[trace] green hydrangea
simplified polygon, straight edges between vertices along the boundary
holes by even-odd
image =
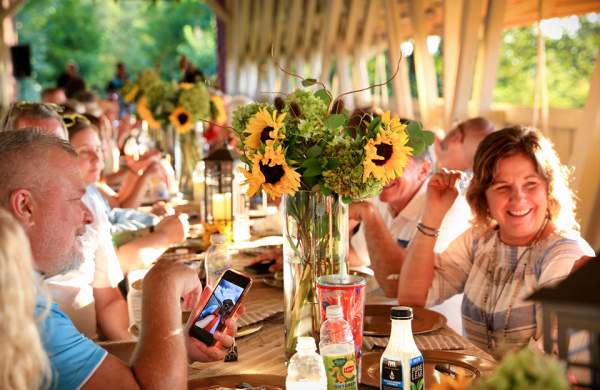
[[[161,82],[160,78],[157,72],[153,69],[146,69],[139,73],[137,80],[137,84],[142,91],[146,91],[153,85]]]
[[[337,167],[323,171],[324,184],[329,188],[343,197],[349,198],[356,200],[368,198],[376,195],[382,191],[384,184],[370,176],[365,183],[363,180],[363,168],[362,164],[364,153],[360,145],[348,138],[337,137],[334,141],[327,146],[325,150],[325,155],[337,161]]]
[[[485,389],[490,390],[529,389],[548,390],[565,390],[569,388],[565,369],[563,364],[559,362],[556,358],[528,348],[525,348],[517,352],[512,352],[506,355],[497,367],[492,375],[475,383],[471,388],[475,390]]]
[[[144,92],[147,100],[147,106],[155,118],[163,121],[168,120],[168,117],[175,108],[175,100],[177,89],[175,85],[161,81],[153,84]]]
[[[195,83],[192,88],[186,89],[180,89],[180,93],[178,101],[179,105],[183,106],[186,111],[191,114],[195,122],[202,119],[209,119],[210,115],[210,96],[207,87],[202,83]]]
[[[311,93],[305,90],[300,89],[293,92],[285,98],[286,106],[284,110],[287,114],[285,120],[286,132],[292,132],[305,137],[310,138],[316,137],[321,138],[326,134],[325,128],[323,122],[326,117],[328,108],[322,100],[316,97]],[[298,112],[294,112],[293,104],[297,104]]]
[[[232,122],[232,126],[235,132],[239,135],[243,137],[243,133],[245,129],[250,118],[255,114],[262,108],[267,106],[267,104],[261,103],[251,103],[238,107],[233,113]]]

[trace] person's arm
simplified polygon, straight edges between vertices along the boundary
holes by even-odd
[[[197,357],[195,350],[188,353],[185,332],[181,323],[181,309],[180,300],[183,296],[186,301],[198,302],[201,286],[196,273],[181,262],[161,261],[150,270],[144,279],[142,319],[143,324],[141,336],[133,355],[131,368],[113,355],[108,355],[86,383],[82,389],[101,389],[112,388],[129,389],[146,388],[185,389],[187,385],[188,356]],[[218,346],[210,347],[203,345],[208,360],[215,356],[224,356]],[[227,342],[230,347],[234,339],[217,335],[217,339]],[[209,295],[203,294],[207,299]]]
[[[436,238],[428,228],[439,230],[445,215],[458,195],[457,183],[461,176],[459,171],[445,171],[434,174],[428,184],[426,206],[422,217],[421,224],[427,227],[424,232],[418,229],[407,251],[407,255],[397,284],[398,288],[397,293],[398,300],[400,304],[415,306],[425,306],[428,292],[433,280],[435,258],[434,249]]]
[[[388,279],[389,274],[399,274],[403,264],[405,255],[405,250],[401,247],[391,235],[387,226],[379,213],[371,203],[367,202],[358,202],[350,205],[350,218],[362,222],[362,230],[364,233],[372,268],[378,283],[383,289],[386,296],[395,296],[397,281]]]
[[[103,334],[110,340],[129,340],[131,336],[128,331],[128,315],[127,304],[117,287],[108,287],[104,288],[94,288],[93,293],[95,302],[96,316],[97,322]]]
[[[156,227],[154,232],[135,239],[121,246],[117,250],[117,254],[123,271],[127,272],[133,269],[147,267],[153,262],[171,245],[182,241],[186,238],[189,231],[189,224],[187,214],[176,214],[176,215],[165,217]]]

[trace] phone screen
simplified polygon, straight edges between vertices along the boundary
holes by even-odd
[[[195,320],[190,329],[190,335],[202,341],[208,345],[213,345],[215,341],[213,336],[216,331],[221,331],[225,326],[225,320],[232,316],[238,306],[240,300],[247,290],[251,283],[251,279],[243,274],[231,270],[227,270],[222,276],[210,297],[208,301]]]

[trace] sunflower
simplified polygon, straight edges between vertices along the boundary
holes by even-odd
[[[400,132],[404,132],[407,126],[403,124],[402,125],[398,116],[393,116],[393,118],[388,110],[381,115],[381,121],[385,130],[388,130],[396,133]]]
[[[187,133],[189,131],[194,127],[194,123],[191,115],[181,106],[179,106],[173,111],[169,117],[170,121],[173,125],[178,133],[183,134]]]
[[[218,95],[214,95],[210,98],[215,108],[215,114],[214,121],[218,124],[222,125],[226,123],[227,119],[227,116],[225,108],[223,99],[219,96]]]
[[[183,82],[178,84],[178,87],[183,90],[187,90],[193,88],[194,86],[194,84],[193,83],[189,83]]]
[[[149,128],[154,129],[158,129],[161,127],[161,123],[154,118],[151,112],[147,106],[147,100],[146,96],[142,96],[139,101],[137,105],[137,111],[140,117],[148,123]]]
[[[385,185],[390,181],[402,175],[403,169],[408,164],[408,159],[413,149],[407,146],[408,138],[404,131],[398,131],[393,119],[381,117],[384,125],[380,130],[376,138],[368,140],[364,148],[365,152],[365,158],[363,162],[363,182],[366,182],[371,174],[377,179],[383,181]],[[401,126],[399,122],[397,126]],[[388,121],[387,125],[385,120]]]
[[[281,146],[274,149],[272,146],[266,146],[264,154],[258,154],[254,157],[251,171],[241,168],[240,170],[248,180],[249,184],[247,195],[250,196],[254,195],[262,185],[263,189],[272,197],[279,197],[284,194],[292,195],[300,188],[300,175],[287,165]]]
[[[133,85],[127,92],[123,97],[123,99],[125,103],[129,103],[133,102],[138,93],[140,89],[139,89],[138,85]]]
[[[270,114],[266,108],[262,108],[255,114],[249,120],[244,133],[249,133],[249,136],[245,139],[244,144],[253,150],[257,150],[259,147],[261,142],[268,146],[272,144],[274,140],[278,139],[280,131],[284,124],[285,114],[277,115],[277,110]]]

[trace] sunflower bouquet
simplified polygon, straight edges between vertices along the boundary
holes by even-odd
[[[191,193],[193,187],[192,174],[197,163],[202,157],[202,149],[194,129],[196,124],[200,121],[226,121],[224,108],[222,100],[217,96],[211,97],[208,89],[203,82],[189,83],[178,83],[162,80],[154,70],[145,70],[139,74],[135,83],[127,84],[124,88],[124,101],[131,103],[135,102],[139,116],[148,123],[152,135],[161,150],[173,152],[177,144],[181,149],[181,163],[176,162],[176,166],[180,166],[180,190],[186,193]]]
[[[262,188],[272,197],[284,196],[284,288],[286,339],[286,352],[289,358],[294,351],[297,337],[309,335],[319,339],[320,317],[316,294],[316,280],[318,276],[346,272],[346,256],[348,248],[348,220],[347,203],[374,196],[380,192],[387,183],[401,176],[410,156],[419,153],[433,141],[433,134],[423,130],[418,122],[404,122],[388,112],[378,113],[360,112],[352,114],[345,109],[340,96],[336,99],[316,80],[306,78],[303,82],[304,89],[299,89],[286,96],[277,96],[272,103],[252,103],[239,108],[233,113],[232,126],[239,139],[242,151],[242,160],[247,164],[241,170],[248,182],[248,196],[252,195]],[[313,92],[309,88],[317,84],[322,87]]]
[[[299,190],[318,192],[327,195],[339,195],[345,203],[374,196],[379,193],[388,182],[401,176],[410,156],[421,152],[425,147],[433,142],[433,133],[423,130],[419,122],[401,122],[399,118],[386,112],[380,114],[362,113],[351,115],[343,106],[342,100],[333,100],[329,92],[322,88],[313,93],[305,89],[299,89],[284,97],[277,97],[273,104],[254,103],[240,107],[233,114],[232,124],[242,146],[243,158],[247,165],[242,171],[249,183],[248,195],[252,195],[262,188],[272,197],[295,194]]]

